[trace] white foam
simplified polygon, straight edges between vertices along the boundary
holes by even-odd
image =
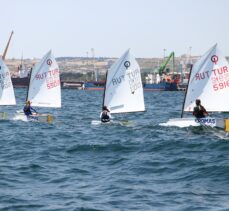
[[[20,120],[21,121],[26,121],[27,123],[28,120],[26,116],[24,114],[17,112],[17,115],[16,113],[12,119],[12,120],[16,121]]]
[[[102,122],[98,120],[92,120],[91,123],[93,125],[98,125],[102,124]]]
[[[165,123],[161,123],[158,125],[165,126],[173,126],[182,128],[186,127],[195,126],[200,126],[200,124],[196,122],[194,118],[178,118],[176,119],[169,119],[169,121]]]

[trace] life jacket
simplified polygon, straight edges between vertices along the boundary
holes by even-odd
[[[103,111],[101,117],[101,121],[104,122],[109,122],[110,121],[110,117],[107,112],[108,111]]]
[[[197,118],[204,118],[205,116],[206,111],[204,107],[200,105],[201,106],[198,106],[194,107],[193,115]]]
[[[30,107],[31,106],[24,106],[24,109],[23,110],[25,115],[27,116],[32,115],[32,113]]]

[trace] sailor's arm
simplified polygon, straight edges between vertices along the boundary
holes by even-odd
[[[35,108],[30,107],[30,110],[36,113],[38,112],[34,109]]]
[[[206,115],[209,115],[205,108],[202,106],[203,113]]]

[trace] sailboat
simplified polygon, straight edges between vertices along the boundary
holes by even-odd
[[[194,65],[191,70],[188,85],[185,96],[182,110],[181,119],[172,119],[165,124],[183,127],[192,126],[199,126],[201,125],[222,128],[229,132],[229,119],[217,118],[208,117],[200,119],[190,118],[183,118],[184,112],[192,112],[195,106],[195,100],[200,99],[202,103],[205,107],[208,112],[229,112],[229,66],[228,62],[225,57],[222,53],[217,44],[216,44],[206,52]]]
[[[106,77],[106,82],[105,86],[102,106],[106,106],[109,109],[111,114],[127,113],[132,112],[136,112],[145,111],[145,106],[144,102],[143,89],[141,77],[141,73],[140,68],[136,60],[133,55],[131,55],[129,48],[111,67],[107,72]]]
[[[11,79],[10,73],[8,68],[2,59],[0,57],[0,105],[16,105],[16,103],[14,91]],[[6,119],[7,117],[7,113],[5,112],[0,112],[0,119]]]
[[[40,62],[35,65],[31,72],[30,79],[27,96],[26,101],[30,101],[32,106],[39,107],[48,107],[52,108],[53,107],[60,108],[61,106],[61,94],[60,77],[60,73],[58,65],[53,55],[52,54],[51,49],[41,60]],[[32,120],[35,120],[43,122],[52,122],[53,118],[53,116],[48,114],[35,114],[31,116],[30,116]]]

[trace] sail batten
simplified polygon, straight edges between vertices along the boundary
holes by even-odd
[[[103,105],[108,107],[111,113],[127,113],[132,112],[145,111],[143,91],[140,68],[135,58],[130,54],[130,50],[127,50],[112,66],[108,71],[107,74],[105,89]]]
[[[51,52],[52,51],[49,51],[34,68],[31,73],[30,80],[30,82],[27,99],[32,102],[33,107],[34,106],[43,107],[61,107],[61,98],[60,77],[60,73],[58,65],[54,57]]]
[[[201,57],[199,61],[194,64],[190,77],[190,81],[187,89],[187,93],[184,107],[184,111],[193,111],[195,104],[195,99],[200,99],[202,103],[205,107],[207,111],[212,112],[229,112],[229,99],[225,96],[229,96],[229,66],[228,62],[216,44]]]
[[[5,64],[3,60],[0,57],[0,105],[15,105],[16,103],[15,96],[11,79],[11,76],[8,68]]]

